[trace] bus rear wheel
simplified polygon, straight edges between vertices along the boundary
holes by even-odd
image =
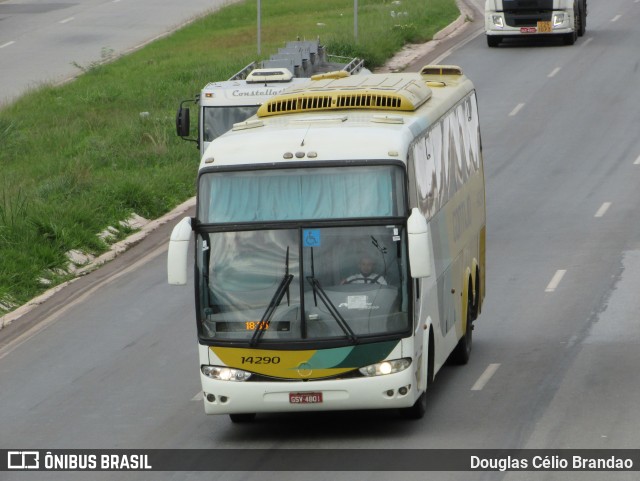
[[[237,424],[246,423],[252,422],[256,417],[256,413],[242,413],[240,414],[231,414],[229,415],[232,422]]]
[[[467,305],[467,316],[465,333],[464,334],[451,354],[451,361],[456,364],[462,365],[467,364],[470,358],[472,347],[473,329],[474,309],[472,305],[473,303],[473,299],[470,294]],[[469,292],[471,292],[471,284],[469,287]]]
[[[468,320],[466,330],[464,335],[459,341],[456,347],[452,353],[451,360],[456,364],[462,365],[467,364],[470,358],[471,351],[472,345],[472,332],[473,328],[471,320]]]

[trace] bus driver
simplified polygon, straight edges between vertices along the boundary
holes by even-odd
[[[388,285],[384,277],[374,271],[375,263],[374,259],[369,254],[363,254],[360,258],[358,265],[359,272],[344,279],[340,284],[358,283],[373,284]]]

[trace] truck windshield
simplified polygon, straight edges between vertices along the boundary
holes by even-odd
[[[407,266],[404,228],[400,225],[370,225],[342,227],[318,227],[227,232],[198,233],[198,273],[200,308],[200,334],[204,340],[243,341],[254,345],[275,342],[330,339],[343,339],[353,343],[365,337],[405,332],[409,328]]]
[[[242,122],[246,120],[257,112],[259,105],[244,105],[242,106],[228,106],[204,107],[203,112],[203,128],[202,137],[204,142],[210,142],[228,131],[232,128],[234,123]]]

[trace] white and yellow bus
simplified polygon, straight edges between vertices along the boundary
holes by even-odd
[[[168,282],[180,285],[187,283],[189,246],[195,245],[195,283],[200,372],[206,414],[229,414],[234,422],[250,421],[257,413],[396,408],[409,417],[420,418],[425,413],[427,388],[447,360],[465,364],[470,356],[473,324],[481,310],[485,287],[485,190],[478,111],[473,83],[455,66],[425,66],[420,73],[382,74],[315,80],[266,101],[255,116],[213,141],[204,156],[199,169],[196,216],[184,218],[172,232],[168,257]]]

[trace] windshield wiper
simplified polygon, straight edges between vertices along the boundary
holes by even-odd
[[[353,344],[357,344],[359,341],[356,335],[331,301],[321,286],[319,281],[314,276],[307,276],[306,279],[311,285],[313,289],[314,297],[317,295],[326,307],[345,334],[351,341]]]
[[[276,291],[272,297],[267,308],[263,314],[261,319],[256,326],[250,342],[251,347],[255,346],[261,337],[268,328],[272,317],[280,303],[286,293],[288,301],[289,304],[289,286],[292,281],[294,276],[289,273],[289,247],[287,246],[285,266],[285,273]]]
[[[255,346],[260,338],[268,327],[270,323],[272,316],[282,300],[294,276],[290,274],[285,274],[261,319],[254,330],[254,332],[250,342],[250,346]]]

